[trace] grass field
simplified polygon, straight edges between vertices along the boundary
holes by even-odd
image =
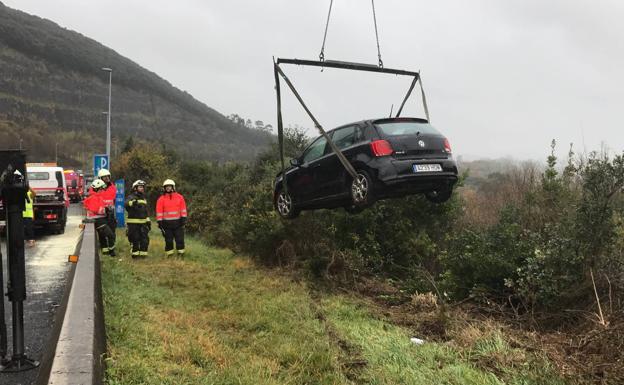
[[[164,258],[162,238],[154,231],[150,250],[157,250],[149,259],[134,261],[129,258],[127,242],[120,237],[120,250],[118,258],[103,258],[103,282],[109,357],[107,361],[106,382],[111,385],[116,384],[381,384],[564,384],[544,359],[521,350],[510,347],[501,333],[481,334],[466,346],[449,343],[411,344],[409,330],[391,324],[371,310],[366,300],[348,295],[313,293],[304,282],[296,282],[284,275],[256,267],[248,258],[235,255],[227,250],[211,248],[196,240],[189,239],[186,259]]]

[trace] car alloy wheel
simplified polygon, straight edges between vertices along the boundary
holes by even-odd
[[[359,206],[366,204],[368,200],[370,192],[370,187],[369,180],[365,174],[358,173],[356,179],[352,181],[351,190],[351,194],[354,205]]]
[[[291,219],[289,218],[294,218],[297,214],[293,207],[292,197],[284,191],[280,191],[277,200],[276,204],[278,212],[281,217]]]

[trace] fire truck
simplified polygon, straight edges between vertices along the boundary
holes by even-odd
[[[79,202],[84,198],[85,185],[84,184],[84,174],[80,170],[76,171],[72,170],[64,170],[65,178],[66,180],[68,197],[72,203]]]
[[[30,163],[26,165],[27,178],[30,188],[35,192],[35,197],[33,205],[34,213],[34,226],[47,228],[58,234],[64,233],[67,220],[67,214],[70,202],[67,189],[67,185],[63,168],[58,166],[54,163]]]

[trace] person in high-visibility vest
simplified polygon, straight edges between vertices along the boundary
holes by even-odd
[[[109,209],[105,202],[105,196],[104,191],[106,187],[106,183],[99,179],[95,179],[91,185],[91,192],[88,197],[82,202],[87,212],[87,217],[95,222],[95,228],[97,232],[102,254],[111,256],[115,256],[114,231],[109,227],[108,214]]]
[[[34,232],[33,227],[34,213],[33,206],[34,192],[28,187],[25,196],[25,206],[23,213],[22,212],[24,231],[24,239],[29,247],[34,246]],[[15,170],[14,174],[14,179],[15,183],[24,183],[24,176],[19,170]]]
[[[102,191],[102,195],[104,203],[109,209],[107,210],[108,216],[108,224],[113,233],[113,239],[112,237],[113,246],[116,242],[116,235],[115,231],[117,227],[117,222],[115,212],[115,200],[117,192],[115,184],[112,181],[111,173],[106,169],[100,169],[98,172],[98,178],[106,184]]]
[[[166,179],[163,184],[164,191],[157,201],[156,212],[158,226],[162,233],[165,239],[165,252],[168,257],[174,255],[174,239],[175,241],[175,248],[180,256],[183,256],[185,252],[184,235],[184,228],[187,218],[187,210],[185,201],[183,196],[175,191],[175,182],[170,179]]]
[[[126,222],[128,230],[127,233],[128,239],[132,245],[132,249],[131,254],[132,258],[144,258],[148,256],[149,234],[151,227],[150,219],[148,216],[148,205],[145,194],[145,189],[146,183],[141,180],[136,180],[132,186],[132,192],[127,198],[125,202],[125,207],[128,213]]]
[[[25,210],[23,211],[24,231],[25,239],[27,243],[28,247],[34,247],[35,243],[34,230],[34,214],[33,203],[35,195],[34,191],[29,187],[26,195],[25,204]]]

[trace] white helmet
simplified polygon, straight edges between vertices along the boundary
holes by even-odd
[[[17,169],[16,169],[13,175],[14,175],[14,180],[18,183],[22,183],[24,179],[23,174]]]
[[[98,190],[106,187],[106,183],[104,182],[100,179],[95,179],[91,184],[91,186],[93,189],[97,191]]]
[[[98,172],[98,178],[102,178],[107,176],[110,177],[111,175],[111,173],[106,169],[100,169]]]
[[[176,186],[174,181],[172,179],[168,179],[163,182],[163,187],[168,186],[168,185],[173,187],[175,189]]]
[[[134,189],[138,187],[139,186],[144,186],[145,188],[146,184],[147,183],[142,180],[138,180],[136,181],[132,184],[132,188]]]

